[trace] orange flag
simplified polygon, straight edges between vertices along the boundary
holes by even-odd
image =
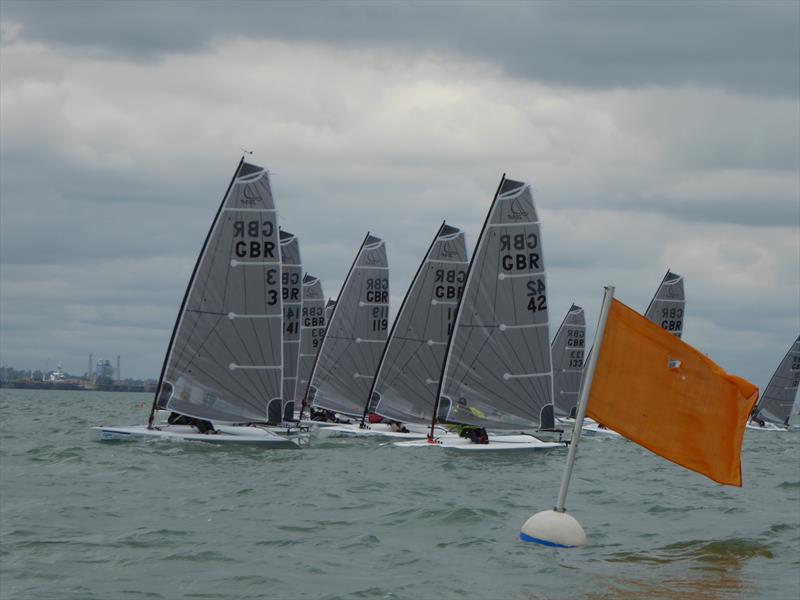
[[[758,388],[742,378],[729,374],[702,353],[618,301],[614,299],[599,352],[587,409],[588,416],[666,459],[702,474],[719,483],[742,486],[740,453],[747,420],[758,398]]]

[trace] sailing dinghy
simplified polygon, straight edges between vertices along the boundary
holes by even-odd
[[[389,306],[389,271],[386,249],[384,241],[368,233],[359,249],[343,284],[336,302],[333,307],[313,370],[304,402],[314,408],[353,417],[361,416],[363,407],[363,399],[368,397],[376,370],[387,339]]]
[[[295,443],[260,426],[282,416],[282,319],[281,266],[277,217],[267,170],[241,160],[214,218],[193,271],[173,330],[147,426],[131,427],[93,427],[103,440],[143,438],[237,444],[253,444],[269,447],[298,447]],[[189,424],[155,425],[156,410],[167,410]],[[200,433],[194,424],[203,429],[211,428],[209,433]]]
[[[366,397],[360,423],[326,428],[325,435],[364,436],[416,439],[426,439],[434,409],[445,352],[460,297],[463,291],[469,264],[463,231],[442,222],[409,287],[393,324],[369,393]],[[367,420],[368,414],[376,414],[388,421],[373,424]],[[446,435],[446,428],[439,432]]]
[[[771,378],[763,394],[759,400],[747,425],[748,429],[764,431],[788,431],[792,408],[796,399],[800,382],[800,335],[789,348],[789,349]]]
[[[539,222],[529,184],[504,178],[503,176],[482,229],[467,272],[467,277],[446,351],[437,391],[431,426],[431,434],[427,440],[396,442],[399,447],[439,447],[475,451],[533,450],[563,447],[560,443],[544,442],[530,435],[490,435],[487,443],[475,443],[455,435],[435,436],[436,423],[489,429],[493,431],[518,431],[553,427],[553,379],[548,327],[547,292]]]
[[[586,327],[584,310],[579,306],[572,304],[560,326],[553,340],[551,347],[554,372],[554,408],[557,416],[574,418],[576,412],[584,364],[585,338]]]

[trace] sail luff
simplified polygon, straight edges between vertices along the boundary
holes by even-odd
[[[244,162],[244,156],[242,156],[233,174],[219,205],[208,231],[195,264],[184,294],[173,328],[165,355],[148,421],[148,427],[153,428],[155,413],[158,407],[158,401],[161,394],[165,375],[172,353],[177,332],[182,319],[187,301],[195,282],[198,269],[205,254],[209,241],[217,223],[232,187]]]

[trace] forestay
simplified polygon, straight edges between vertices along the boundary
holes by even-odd
[[[332,313],[314,370],[309,391],[309,399],[313,406],[347,414],[360,416],[367,401],[377,367],[387,338],[389,303],[389,274],[385,243],[380,239],[368,233],[343,284]]]
[[[298,366],[301,338],[300,323],[302,304],[302,266],[298,240],[296,236],[281,229],[280,236],[282,280],[283,322],[283,420],[290,420],[294,419],[294,406],[295,390],[297,386]]]
[[[560,416],[572,416],[577,406],[584,363],[585,341],[586,328],[584,310],[573,303],[561,324],[551,345],[554,374],[554,403],[556,414]]]
[[[548,326],[547,293],[540,227],[529,184],[504,178],[501,182],[476,246],[452,334],[441,381],[437,414],[439,420],[499,429],[553,428],[552,388],[553,384]]]
[[[220,422],[265,422],[269,412],[280,415],[282,387],[282,332],[281,269],[277,219],[268,173],[265,169],[242,161],[216,215],[192,276],[182,308],[177,320],[161,379],[158,407],[194,417]]]
[[[800,382],[800,336],[798,336],[782,360],[769,382],[754,412],[754,419],[759,419],[784,426],[788,426],[792,408],[795,400]]]
[[[305,397],[314,363],[324,335],[326,322],[325,313],[325,300],[321,283],[317,277],[306,274],[303,279],[302,286],[302,306],[300,326],[300,334],[301,338],[298,368],[298,382],[295,392],[295,405],[300,405]]]
[[[685,304],[683,277],[668,270],[645,313],[645,317],[680,338],[682,334]]]
[[[467,276],[468,261],[463,230],[442,223],[413,280],[396,318],[377,373],[372,394],[372,410],[385,417],[399,421],[425,423],[432,419],[448,339]]]

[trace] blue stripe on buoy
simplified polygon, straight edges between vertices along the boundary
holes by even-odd
[[[568,545],[564,545],[549,541],[533,537],[528,535],[523,532],[520,532],[519,537],[521,541],[526,542],[535,543],[546,546],[560,548],[573,548],[576,546]]]

